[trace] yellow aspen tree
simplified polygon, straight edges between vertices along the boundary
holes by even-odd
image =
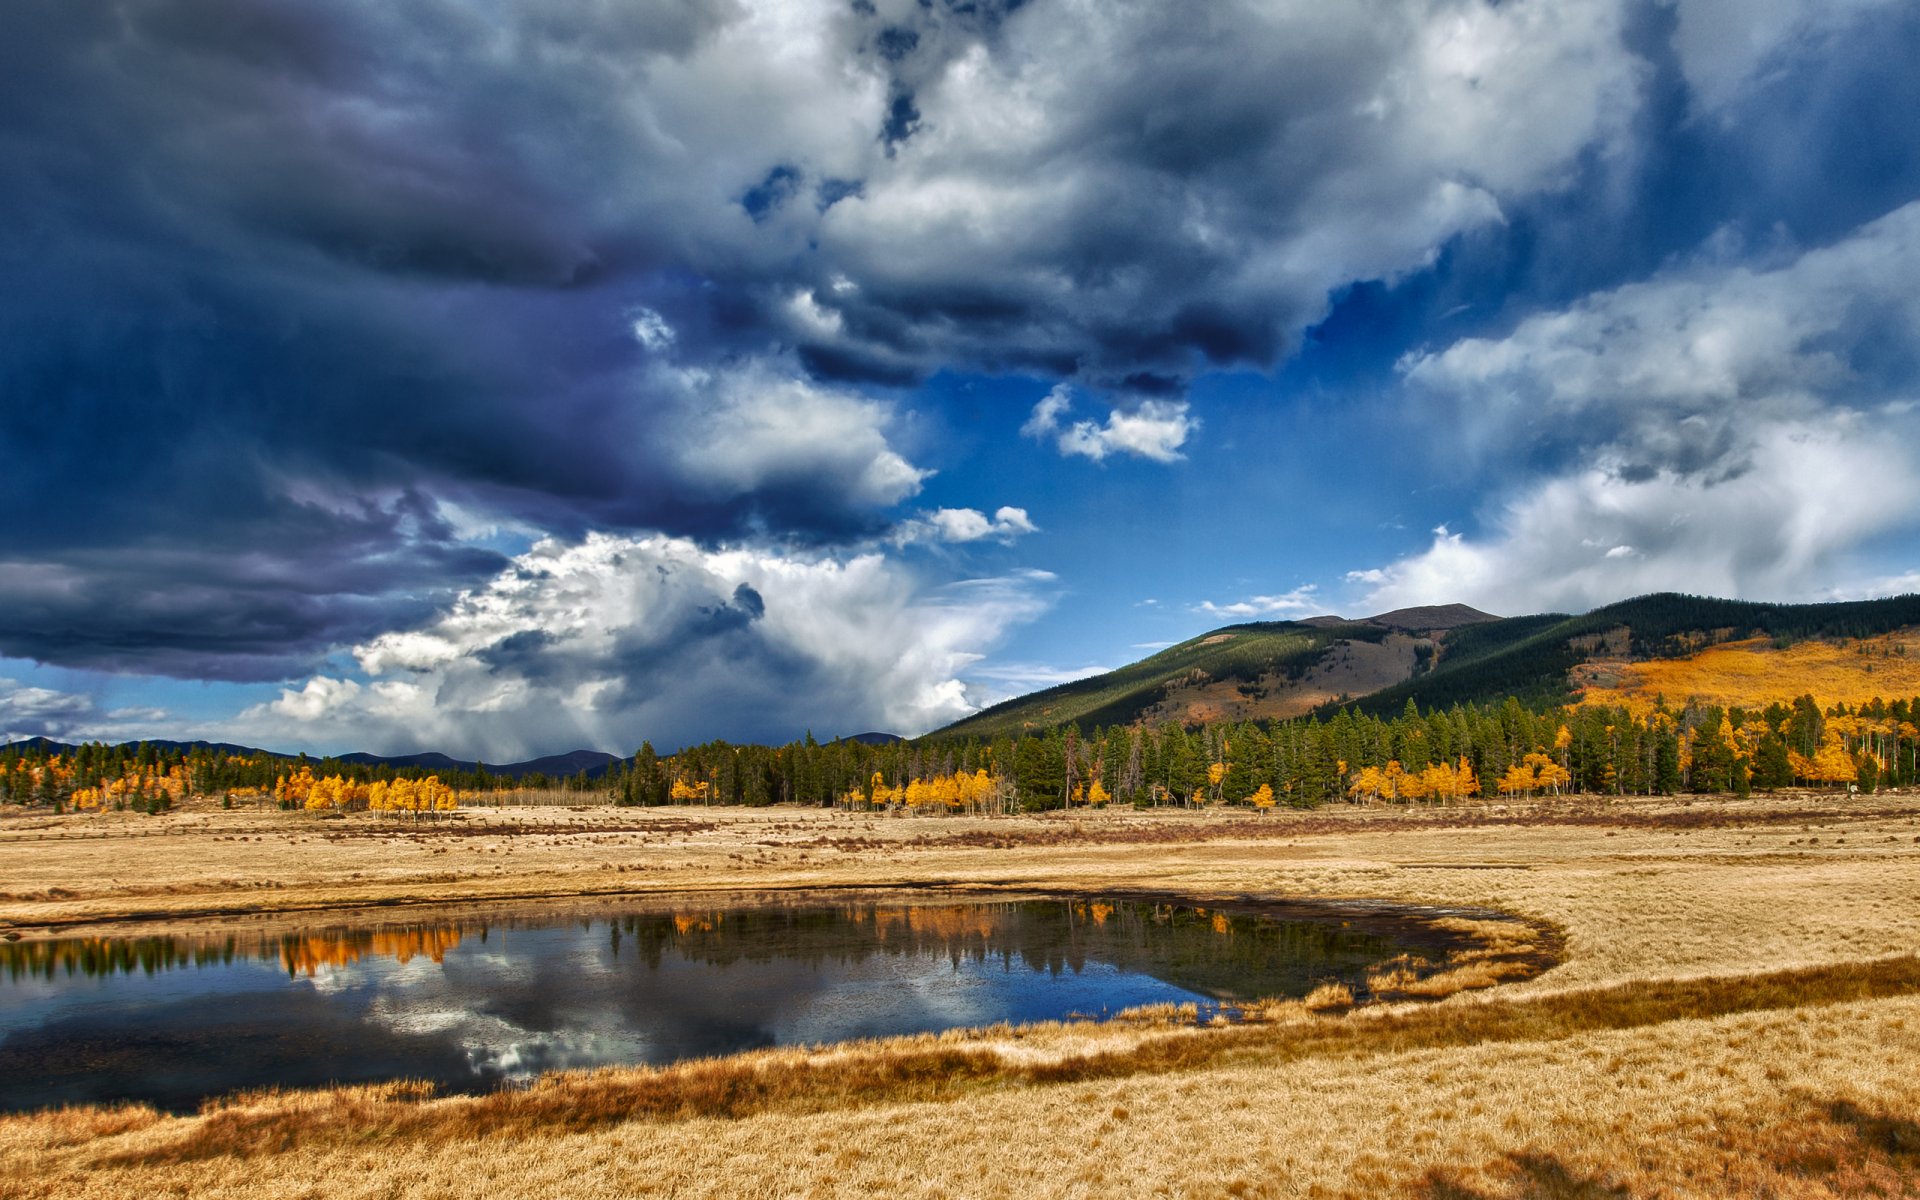
[[[1479,795],[1481,790],[1480,784],[1471,764],[1465,755],[1461,755],[1455,769],[1457,795],[1462,798],[1471,798]]]

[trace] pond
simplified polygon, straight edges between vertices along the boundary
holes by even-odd
[[[111,939],[30,940],[0,944],[0,1110],[131,1099],[183,1111],[205,1098],[247,1088],[425,1078],[450,1091],[484,1090],[559,1069],[669,1061],[757,1048],[1111,1013],[1160,1001],[1225,1007],[1257,997],[1304,994],[1325,980],[1362,983],[1368,966],[1410,950],[1432,952],[1438,936],[1419,919],[1339,911],[1222,909],[1126,898],[717,899],[676,908],[612,907]]]

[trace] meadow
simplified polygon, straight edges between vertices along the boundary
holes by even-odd
[[[0,813],[0,936],[27,938],[296,923],[336,909],[400,910],[813,888],[1162,893],[1208,901],[1322,897],[1495,908],[1526,919],[1524,936],[1505,923],[1425,995],[1351,1008],[1336,995],[1268,1006],[1243,1023],[1198,1026],[1176,1009],[1121,1020],[988,1029],[548,1077],[526,1091],[434,1098],[409,1085],[236,1096],[178,1118],[139,1108],[72,1109],[0,1118],[0,1196],[614,1196],[1510,1196],[1920,1194],[1920,796],[1802,793],[1744,798],[1564,800],[1451,807],[1340,805],[1308,812],[1114,811],[1015,817],[892,817],[814,809],[632,808],[571,804],[469,809],[438,821],[199,807],[157,815]]]

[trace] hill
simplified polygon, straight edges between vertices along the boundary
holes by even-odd
[[[1498,702],[1511,695],[1528,704],[1562,703],[1582,696],[1597,701],[1650,705],[1657,694],[1680,704],[1691,694],[1713,703],[1758,706],[1810,692],[1826,703],[1920,694],[1920,596],[1812,605],[1778,605],[1662,593],[1636,598],[1577,615],[1552,613],[1502,619],[1463,605],[1412,607],[1357,620],[1328,616],[1299,621],[1234,625],[1209,632],[1123,668],[1003,702],[930,735],[991,737],[1071,723],[1087,728],[1140,721],[1194,724],[1217,720],[1282,719],[1351,706],[1363,712],[1392,714],[1414,699],[1422,708]]]
[[[1528,702],[1561,702],[1584,695],[1591,700],[1651,700],[1656,694],[1680,704],[1692,694],[1716,703],[1756,706],[1810,692],[1824,703],[1909,695],[1920,690],[1903,670],[1909,642],[1920,659],[1920,632],[1909,638],[1902,631],[1920,630],[1920,596],[1810,605],[1774,605],[1663,593],[1627,600],[1578,616],[1548,614],[1459,629],[1447,637],[1446,654],[1432,672],[1394,684],[1357,701],[1356,709],[1376,713],[1396,712],[1411,698],[1423,707],[1500,701],[1510,694]]]
[[[1138,721],[1197,723],[1221,720],[1278,719],[1302,715],[1328,703],[1368,694],[1422,674],[1439,656],[1444,643],[1466,630],[1503,623],[1501,619],[1460,604],[1402,610],[1358,620],[1322,616],[1301,621],[1245,623],[1211,631],[1115,671],[1060,685],[990,707],[932,735],[989,737],[1070,723],[1091,727]]]
[[[487,771],[494,776],[521,778],[538,773],[555,779],[585,773],[593,778],[605,773],[610,766],[625,761],[609,753],[584,749],[510,764],[486,764]],[[471,760],[458,760],[437,751],[393,756],[355,752],[332,756],[331,761],[355,765],[421,768],[431,771],[472,771],[481,764]],[[143,743],[122,743],[127,747],[144,744],[171,756],[203,750],[241,757],[261,756],[292,760],[300,756],[224,742],[153,740]],[[0,751],[13,750],[68,755],[80,747],[39,736],[0,746]],[[317,762],[330,760],[308,757]]]

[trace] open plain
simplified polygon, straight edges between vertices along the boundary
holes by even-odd
[[[792,809],[632,809],[584,805],[470,809],[440,823],[224,809],[53,817],[13,809],[0,816],[0,935],[21,940],[223,925],[293,925],[351,909],[399,910],[814,888],[1157,893],[1208,902],[1314,897],[1492,908],[1526,919],[1526,936],[1494,929],[1425,995],[1357,1006],[1276,1004],[1246,1022],[1197,1028],[1173,1012],[1108,1023],[991,1029],[545,1078],[528,1090],[434,1098],[406,1086],[234,1097],[183,1117],[136,1108],[60,1110],[0,1118],[0,1196],[414,1196],[1309,1196],[1920,1195],[1920,796],[1803,794],[1736,799],[1580,800],[1449,808],[1357,806],[1256,816],[1230,810],[1082,812],[1029,817],[907,817]]]

